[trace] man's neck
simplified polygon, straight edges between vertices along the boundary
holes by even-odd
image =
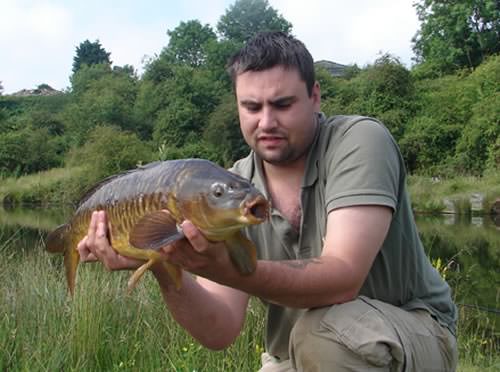
[[[274,208],[278,209],[296,231],[300,231],[301,214],[302,214],[300,201],[302,180],[305,172],[305,158],[300,161],[285,165],[274,165],[263,161],[263,166],[267,187],[271,197],[271,202]]]
[[[306,160],[304,155],[299,159],[298,159],[292,163],[286,164],[272,164],[267,162],[263,160],[262,163],[265,176],[267,183],[278,183],[285,182],[297,185],[300,187],[305,170],[305,166]]]

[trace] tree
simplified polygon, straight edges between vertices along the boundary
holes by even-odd
[[[76,49],[76,54],[73,61],[73,73],[75,73],[84,65],[105,64],[110,66],[112,62],[111,62],[109,58],[110,54],[103,48],[98,39],[94,42],[90,42],[89,40],[84,40]]]
[[[90,66],[85,66],[72,76],[73,92],[72,96],[73,102],[64,108],[63,115],[73,144],[81,145],[86,139],[90,131],[97,126],[108,125],[119,127],[124,130],[128,130],[147,135],[151,131],[147,128],[143,128],[142,123],[136,123],[134,115],[134,109],[138,88],[138,83],[136,77],[130,74],[128,69],[111,70],[108,65],[99,64]]]
[[[224,15],[220,19],[217,25],[217,29],[223,39],[235,40],[243,43],[257,33],[263,31],[282,31],[288,34],[292,29],[292,24],[284,18],[273,8],[269,4],[268,0],[237,0],[234,4],[230,6]]]
[[[412,40],[417,63],[431,64],[431,69],[440,73],[449,73],[457,69],[466,67],[472,69],[478,66],[487,56],[500,52],[500,2],[496,0],[421,0],[414,5],[421,23],[420,28]]]
[[[209,25],[203,25],[197,20],[191,20],[186,22],[182,22],[173,31],[167,31],[167,33],[170,38],[169,43],[166,51],[173,57],[176,62],[187,64],[192,67],[197,67],[202,65],[206,60],[206,51],[205,49],[208,42],[216,40],[216,35]]]
[[[137,135],[128,131],[125,131],[115,126],[104,125],[95,127],[88,135],[87,141],[81,146],[68,155],[68,163],[73,166],[88,166],[88,173],[87,177],[92,180],[100,179],[109,175],[134,168],[139,164],[145,164],[152,160],[153,155],[148,143],[140,140]]]
[[[0,83],[0,94],[1,96],[3,92],[3,88],[4,90],[1,80]]]
[[[249,148],[242,136],[239,123],[237,107],[234,93],[227,93],[221,100],[221,102],[209,117],[209,121],[204,131],[203,135],[205,142],[215,149],[216,153],[220,154],[222,164],[227,167],[231,166],[236,160],[245,156],[249,152]]]

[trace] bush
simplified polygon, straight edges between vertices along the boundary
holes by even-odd
[[[149,163],[153,159],[153,154],[149,145],[140,141],[136,134],[124,131],[112,126],[97,126],[90,134],[86,143],[80,148],[73,150],[68,159],[69,165],[76,166],[86,166],[89,170],[88,179],[98,179],[130,169],[134,168],[139,164]]]

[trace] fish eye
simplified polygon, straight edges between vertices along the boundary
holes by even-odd
[[[224,194],[224,189],[222,185],[218,184],[217,184],[213,186],[212,190],[212,194],[217,198],[219,198],[223,196]]]

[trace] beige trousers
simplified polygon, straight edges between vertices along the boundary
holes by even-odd
[[[279,362],[267,353],[262,354],[262,372],[295,371],[313,372],[336,371],[405,371],[409,372],[438,371],[455,371],[458,358],[456,340],[449,330],[439,325],[426,310],[407,311],[383,302],[361,296],[355,300],[342,304],[309,310],[297,321],[291,333],[289,349],[290,359]]]

